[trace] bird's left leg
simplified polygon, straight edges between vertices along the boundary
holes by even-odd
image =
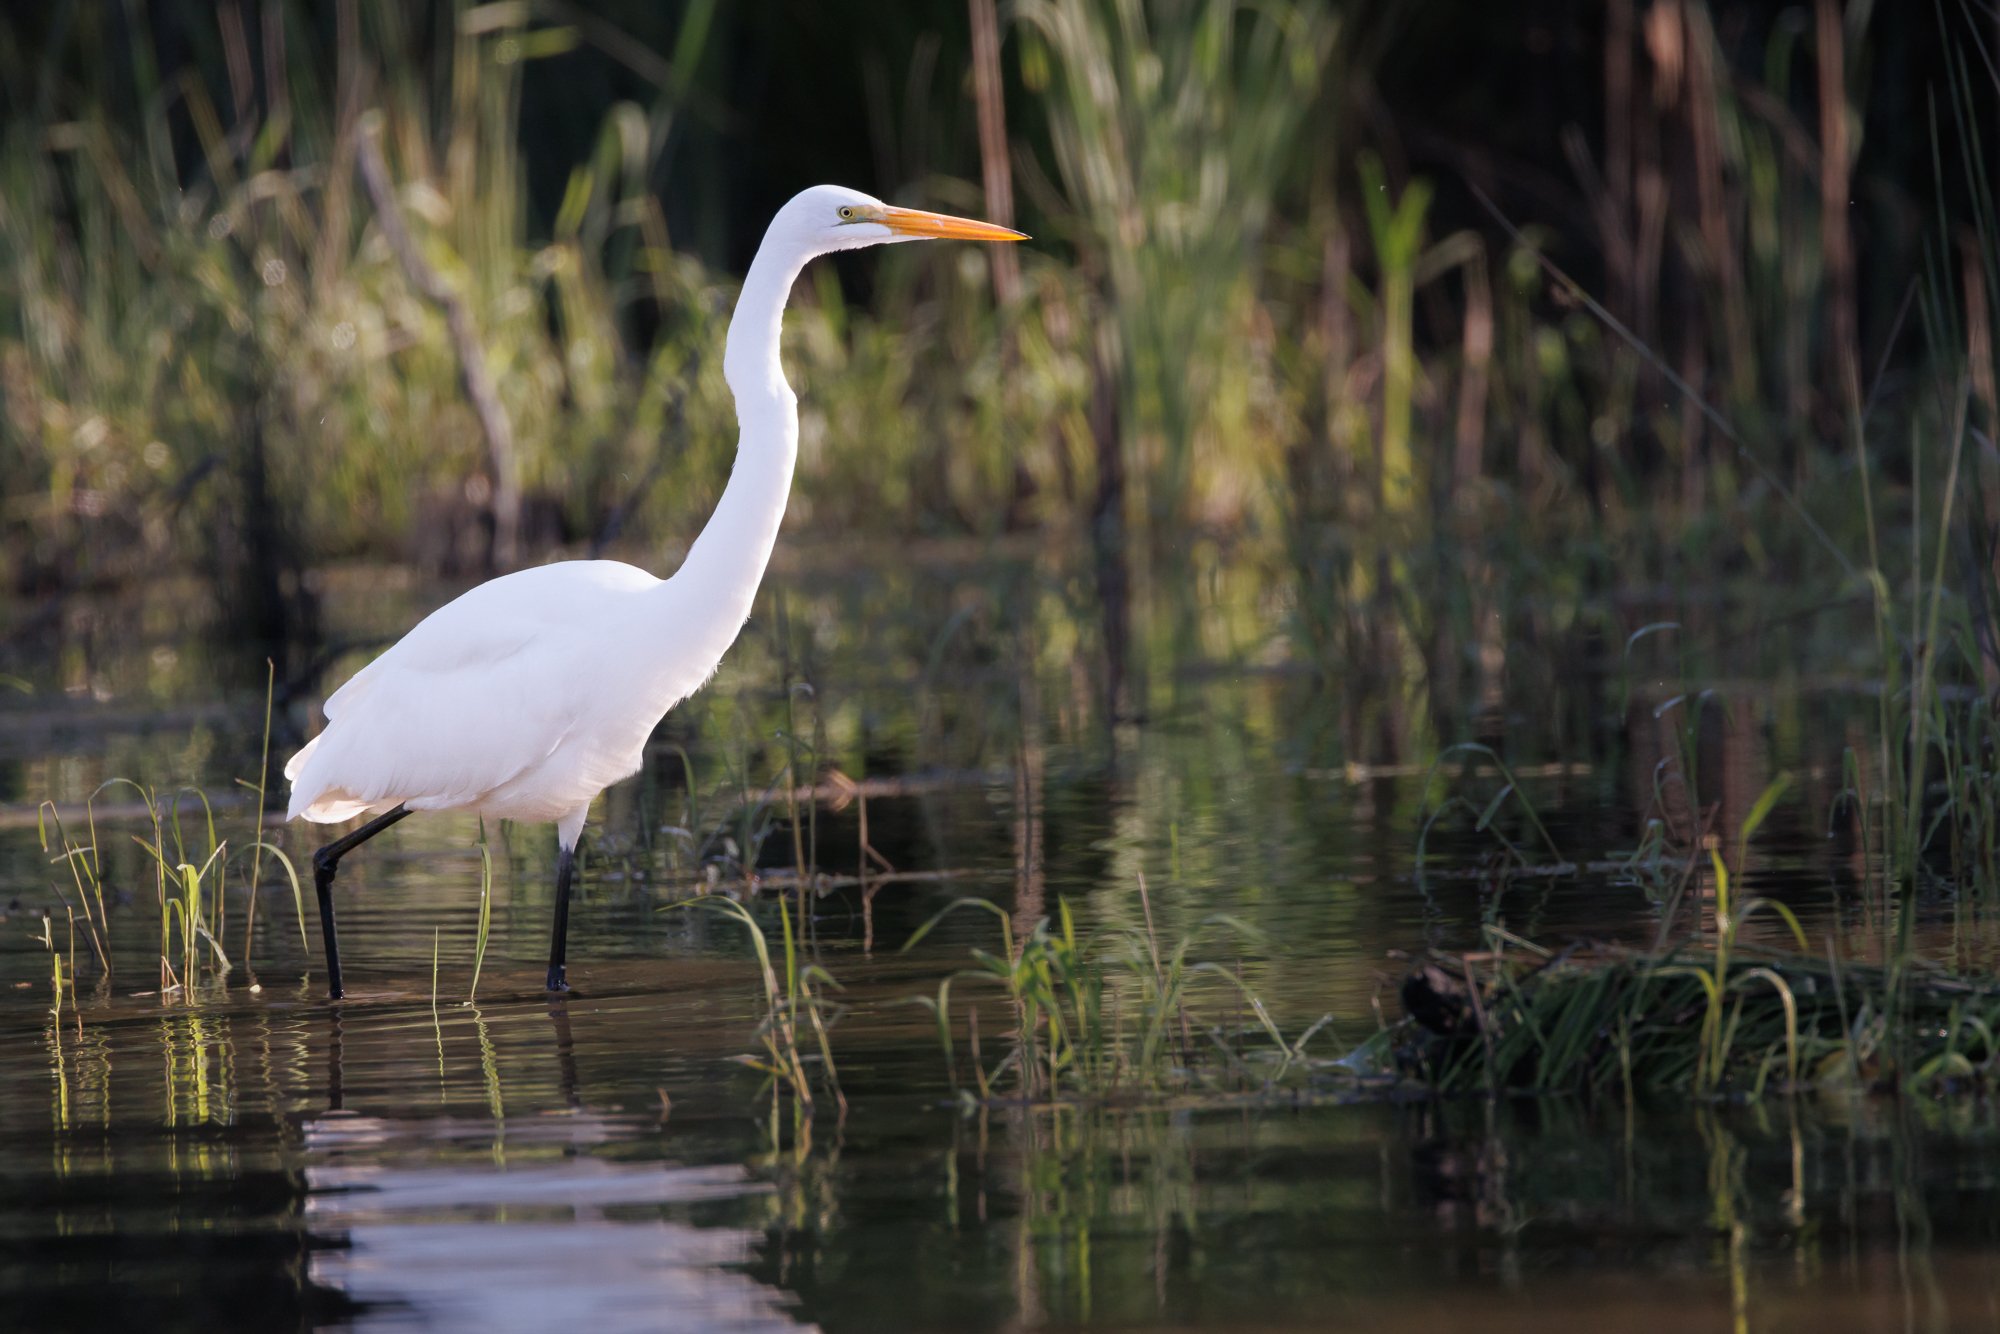
[[[411,813],[407,806],[399,805],[351,833],[321,847],[313,855],[314,879],[320,911],[328,974],[329,999],[339,1000],[344,995],[331,890],[340,860],[344,855]]]
[[[565,844],[559,851],[555,900],[555,912],[546,988],[549,992],[565,992],[569,990],[566,978],[566,942],[569,902],[575,862],[574,847]]]

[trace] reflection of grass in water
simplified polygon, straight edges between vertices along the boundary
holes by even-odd
[[[1942,1238],[1986,1195],[1952,1147],[1991,1130],[1990,1106],[1946,1122],[1874,1099],[1835,1102],[1824,1120],[1804,1108],[1716,1106],[1625,1116],[1614,1102],[1576,1098],[1464,1099],[1411,1108],[1211,1115],[1173,1109],[1040,1106],[940,1117],[905,1105],[847,1143],[823,1133],[812,1157],[745,1155],[777,1189],[729,1204],[732,1218],[768,1219],[773,1253],[792,1268],[812,1310],[826,1309],[884,1245],[885,1224],[924,1229],[928,1274],[943,1275],[944,1293],[978,1290],[1022,1303],[1023,1324],[1060,1323],[1088,1300],[1105,1322],[1145,1324],[1156,1277],[1180,1301],[1205,1265],[1234,1274],[1238,1256],[1279,1265],[1308,1282],[1281,1235],[1287,1227],[1378,1226],[1486,1255],[1498,1244],[1552,1256],[1570,1233],[1536,1241],[1536,1220],[1605,1221],[1723,1266],[1723,1242],[1745,1255],[1751,1302],[1760,1275],[1779,1289],[1796,1286],[1782,1267],[1793,1258],[1809,1269],[1832,1246],[1909,1238],[1920,1256],[1928,1204]],[[309,1042],[272,1044],[263,1020],[231,1013],[203,1030],[177,1011],[157,1026],[103,1026],[117,1046],[121,1115],[191,1118],[203,1109],[191,1041],[207,1045],[211,1133],[58,1138],[46,1174],[99,1191],[108,1183],[169,1179],[206,1200],[269,1155],[478,1172],[488,1148],[462,1125],[394,1124],[392,1137],[304,1145],[253,1113],[262,1089],[297,1098],[315,1086],[325,1030],[313,1025]],[[660,1147],[647,1118],[609,1117],[610,1140],[578,1147],[566,1127],[541,1125],[557,1142],[533,1134],[549,1093],[510,1067],[510,1161],[565,1154],[650,1160]],[[643,1060],[598,1063],[592,1097],[623,1108],[654,1074]],[[70,1051],[74,1123],[98,1126],[83,1055]],[[52,1059],[48,1085],[25,1081],[19,1093],[48,1097],[46,1128],[61,1128],[63,1083]],[[400,1096],[393,1083],[378,1085],[367,1111],[387,1114]],[[1353,1257],[1356,1276],[1382,1257]],[[12,1129],[33,1136],[36,1115]]]
[[[1962,1173],[1919,1150],[1937,1128],[1877,1106],[1843,1108],[1828,1120],[1707,1106],[1631,1118],[1583,1099],[1487,1100],[1463,1098],[1412,1108],[1191,1114],[1179,1109],[1057,1105],[980,1110],[950,1119],[921,1155],[898,1151],[891,1169],[907,1183],[896,1197],[938,1235],[925,1243],[931,1283],[912,1293],[939,1314],[963,1290],[990,1291],[1003,1317],[1024,1328],[1082,1323],[1142,1327],[1171,1323],[1204,1291],[1231,1301],[1229,1327],[1294,1326],[1314,1294],[1382,1294],[1384,1316],[1435,1295],[1441,1254],[1504,1266],[1553,1261],[1573,1231],[1634,1229],[1697,1257],[1753,1314],[1796,1295],[1792,1264],[1813,1267],[1835,1237],[1871,1244],[1924,1235],[1925,1201],[1959,1199]],[[880,1247],[885,1187],[869,1143],[838,1144],[797,1169],[770,1173],[775,1189],[759,1206],[814,1309],[833,1311],[841,1294],[866,1302],[867,1248]],[[1327,1253],[1299,1230],[1366,1236],[1383,1226],[1411,1241],[1407,1267],[1370,1251]],[[1488,1294],[1468,1293],[1461,1323],[1471,1327]],[[1232,1284],[1249,1267],[1275,1276],[1269,1284]],[[864,1196],[869,1226],[851,1226]],[[1536,1236],[1562,1219],[1556,1243]],[[922,1133],[899,1125],[897,1146]]]

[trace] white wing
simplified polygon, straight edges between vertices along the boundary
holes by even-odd
[[[476,805],[480,797],[523,777],[555,752],[605,687],[603,639],[630,611],[630,599],[660,582],[643,571],[615,562],[568,562],[521,572],[482,584],[435,612],[326,700],[327,729],[291,759],[285,774],[293,783],[289,815],[329,823],[404,803],[421,810]]]

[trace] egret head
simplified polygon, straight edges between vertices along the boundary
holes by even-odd
[[[989,223],[890,205],[856,190],[822,184],[796,194],[775,214],[750,268],[725,344],[724,375],[738,399],[739,413],[772,410],[796,416],[776,358],[783,307],[793,283],[808,260],[827,253],[909,240],[949,238],[990,241],[1027,240],[1023,233]]]
[[[1018,241],[1027,239],[1023,233],[985,222],[889,205],[864,193],[840,186],[822,185],[806,189],[786,204],[772,221],[772,233],[785,235],[809,255],[917,239],[958,239],[988,241]]]

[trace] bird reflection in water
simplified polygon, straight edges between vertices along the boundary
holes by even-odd
[[[548,1005],[559,1106],[553,1111],[509,1117],[498,1102],[498,1049],[485,1032],[479,1033],[488,1115],[376,1116],[346,1106],[355,1091],[343,1065],[351,1037],[339,1012],[330,1016],[327,1040],[327,1111],[303,1125],[310,1282],[350,1302],[355,1329],[419,1321],[429,1327],[537,1331],[566,1326],[600,1331],[677,1329],[745,1331],[799,1328],[788,1295],[739,1272],[754,1261],[764,1233],[746,1228],[696,1226],[684,1216],[691,1208],[771,1193],[740,1162],[692,1165],[598,1157],[599,1146],[632,1144],[653,1119],[590,1109],[583,1098],[568,1005],[559,998]]]

